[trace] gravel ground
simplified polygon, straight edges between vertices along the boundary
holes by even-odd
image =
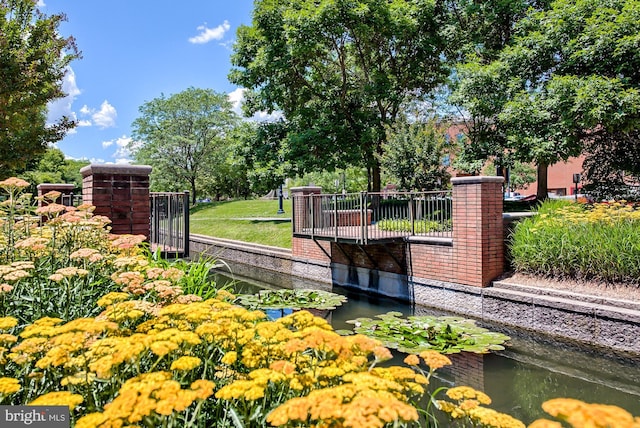
[[[559,280],[513,272],[504,275],[499,279],[518,284],[569,291],[577,293],[593,295],[611,298],[628,300],[640,302],[640,287],[634,285],[618,284],[614,283],[610,284],[594,282],[573,280]]]

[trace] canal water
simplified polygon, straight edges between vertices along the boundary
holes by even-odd
[[[589,348],[572,343],[555,340],[547,336],[490,323],[478,322],[480,326],[504,333],[511,337],[504,351],[482,354],[463,353],[450,356],[454,364],[449,368],[439,370],[431,387],[468,385],[487,393],[493,401],[490,407],[509,414],[528,424],[540,417],[548,417],[541,408],[541,404],[548,399],[560,397],[575,398],[586,402],[618,405],[636,416],[640,416],[640,357],[616,354],[606,350]],[[235,289],[237,293],[253,293],[262,288],[301,288],[320,289],[344,295],[349,299],[346,303],[332,311],[322,311],[316,314],[325,317],[335,329],[353,329],[346,321],[361,317],[374,318],[378,314],[395,311],[408,315],[456,315],[382,297],[367,295],[362,292],[331,285],[302,280],[252,267],[248,268],[237,266],[228,266],[213,275],[217,286],[228,285]],[[396,364],[402,364],[403,355],[394,350]]]

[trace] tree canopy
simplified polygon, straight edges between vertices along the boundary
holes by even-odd
[[[168,191],[179,191],[189,189],[194,201],[198,198],[197,184],[205,165],[215,161],[217,153],[227,150],[227,140],[230,131],[238,119],[226,94],[207,89],[188,88],[184,91],[167,97],[163,95],[143,104],[139,109],[140,115],[132,124],[134,138],[129,147],[137,162],[153,165],[151,180],[152,188]]]
[[[439,32],[438,8],[433,0],[361,0],[354,2],[338,0],[256,0],[252,25],[239,27],[232,57],[233,68],[229,77],[232,82],[249,89],[245,106],[248,114],[261,110],[283,112],[286,133],[276,150],[282,161],[290,161],[294,173],[300,174],[318,169],[329,171],[351,165],[365,167],[370,171],[370,190],[380,190],[380,171],[379,158],[386,141],[386,128],[393,125],[403,102],[410,97],[420,97],[428,93],[445,79],[446,73],[442,62],[443,42]]]
[[[417,190],[439,190],[447,186],[450,176],[447,170],[449,163],[449,147],[446,136],[448,123],[440,124],[433,119],[410,123],[404,116],[396,125],[394,129],[389,129],[388,142],[380,162],[390,177],[397,184],[400,190],[408,191]]]
[[[457,94],[459,100],[473,114],[484,118],[485,145],[469,145],[480,156],[502,156],[517,160],[536,163],[539,168],[538,197],[546,197],[546,166],[579,154],[586,148],[592,147],[591,152],[597,155],[596,163],[638,169],[638,162],[627,156],[616,158],[607,156],[606,146],[624,147],[637,154],[640,99],[638,44],[640,40],[640,3],[636,0],[555,0],[548,10],[533,10],[516,25],[514,38],[500,52],[495,62],[485,63],[476,56],[459,67],[460,83]]]
[[[75,124],[70,118],[64,117],[52,124],[47,124],[47,103],[65,96],[62,87],[62,81],[69,63],[80,56],[73,39],[61,37],[58,28],[65,17],[59,14],[48,16],[36,9],[36,0],[0,0],[0,165],[1,175],[7,176],[26,166],[28,161],[45,151],[49,143],[59,141]]]

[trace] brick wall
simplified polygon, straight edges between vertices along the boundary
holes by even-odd
[[[332,262],[347,265],[379,270],[392,273],[403,274],[407,273],[406,264],[406,256],[405,245],[401,243],[381,244],[371,244],[363,246],[353,244],[337,243],[331,242],[331,248]]]
[[[462,177],[452,179],[453,189],[453,236],[450,245],[437,245],[410,239],[407,249],[410,262],[409,274],[415,277],[482,287],[488,286],[490,282],[504,272],[504,238],[502,212],[502,177]]]
[[[94,214],[108,216],[112,221],[112,233],[119,234],[142,234],[148,238],[150,234],[149,174],[152,168],[148,166],[132,165],[90,165],[80,169],[83,177],[83,201],[96,207]]]
[[[327,254],[332,255],[331,245],[329,241],[315,241],[311,239],[301,238],[294,237],[292,241],[292,255],[295,257],[305,258],[323,262],[330,262],[331,258],[326,256]]]
[[[415,237],[409,238],[405,244],[371,244],[364,246],[315,240],[294,236],[292,253],[294,257],[303,258],[400,274],[406,274],[412,277],[482,287],[490,285],[491,281],[502,274],[505,268],[504,231],[502,212],[502,177],[461,177],[452,179],[453,189],[453,235],[451,239],[434,239]],[[303,206],[294,208],[294,222],[301,222],[301,218],[295,218],[296,208],[309,209]],[[315,188],[303,194],[319,193],[322,189]],[[301,194],[305,188],[292,189],[293,193]]]
[[[37,184],[37,189],[38,197],[41,197],[49,192],[56,191],[61,193],[61,197],[54,202],[63,205],[62,196],[67,196],[72,195],[76,185],[71,184],[59,183],[43,183],[38,185]],[[48,205],[48,201],[45,201],[39,198],[38,202],[38,206]]]

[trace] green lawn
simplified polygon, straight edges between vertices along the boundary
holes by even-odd
[[[278,214],[278,200],[251,199],[251,200],[226,201],[206,203],[201,203],[191,209],[190,224],[190,232],[215,237],[256,243],[286,248],[291,248],[292,238],[292,227],[290,222],[291,214],[291,200],[284,200],[283,206],[285,214]]]

